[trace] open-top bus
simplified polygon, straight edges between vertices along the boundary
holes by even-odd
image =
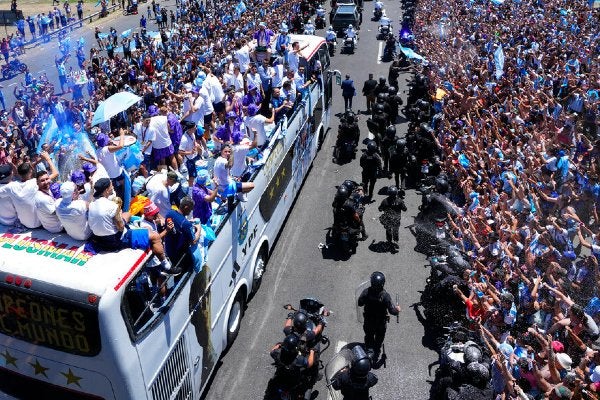
[[[198,399],[221,354],[235,338],[239,330],[245,303],[258,288],[271,250],[328,128],[331,109],[332,77],[328,71],[329,57],[324,39],[314,36],[293,35],[292,40],[308,46],[303,49],[301,63],[309,71],[317,66],[320,79],[311,85],[304,99],[287,119],[274,128],[260,166],[252,169],[250,179],[256,186],[245,201],[215,211],[221,217],[213,226],[216,236],[206,249],[206,261],[199,273],[188,267],[181,276],[168,281],[168,297],[158,311],[148,306],[152,293],[144,289],[148,275],[145,266],[153,260],[151,252],[129,249],[114,253],[90,254],[83,250],[83,244],[63,234],[52,234],[42,230],[18,231],[13,228],[0,226],[0,390],[17,398],[78,399]]]

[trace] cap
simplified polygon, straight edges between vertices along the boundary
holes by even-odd
[[[82,165],[82,167],[83,171],[88,173],[90,174],[96,171],[97,169],[96,165],[92,163],[86,162]]]
[[[4,180],[11,176],[12,172],[12,166],[8,164],[6,164],[0,166],[0,180]]]
[[[76,170],[72,172],[71,177],[71,181],[77,185],[83,185],[85,182],[85,178],[86,180],[84,173],[80,170]]]
[[[94,188],[94,198],[96,198],[100,197],[105,190],[110,187],[111,181],[109,178],[101,178],[95,183]]]
[[[186,131],[193,128],[196,128],[196,123],[192,122],[194,121],[184,120],[181,124],[184,131]]]
[[[266,23],[261,21],[260,23],[259,21],[259,26],[262,27],[266,27]]]
[[[159,213],[159,209],[156,205],[155,203],[151,202],[145,206],[143,210],[145,218],[146,217],[151,217]]]
[[[249,104],[247,108],[247,112],[249,116],[253,116],[257,114],[259,110],[259,108],[254,104]]]
[[[208,171],[209,170],[203,169],[199,171],[198,170],[197,176],[195,180],[195,183],[199,185],[206,185],[206,184],[210,178],[210,175]]]
[[[248,91],[254,90],[258,89],[257,88],[253,81],[249,81],[247,85]]]
[[[238,115],[233,111],[229,111],[226,115],[226,117],[227,119],[232,118],[237,118]]]
[[[73,194],[74,194],[76,187],[74,182],[68,181],[61,184],[60,188],[60,192],[62,199],[62,203],[65,204],[71,203]]]
[[[193,87],[191,83],[185,83],[184,85],[184,89],[189,92],[190,91],[191,91]]]
[[[176,172],[173,171],[169,171],[167,174],[167,179],[175,180],[176,181],[178,180],[178,176]]]
[[[97,146],[101,148],[106,146],[110,143],[110,139],[107,134],[101,133],[99,134],[98,134],[96,138],[96,142]]]
[[[557,362],[561,365],[561,367],[568,371],[570,371],[571,370],[572,360],[570,356],[568,354],[564,353],[558,353],[557,352],[556,357]]]
[[[154,105],[152,105],[148,107],[148,113],[150,117],[152,117],[158,115],[159,113],[158,107]]]
[[[559,341],[552,341],[552,347],[555,353],[562,353],[564,350],[564,345]]]
[[[201,89],[197,86],[193,86],[190,91],[193,93],[198,94],[200,90]]]

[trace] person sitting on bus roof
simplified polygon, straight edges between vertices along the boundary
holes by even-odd
[[[221,150],[221,155],[216,159],[213,170],[215,182],[216,182],[219,194],[227,198],[232,198],[237,193],[241,193],[242,195],[241,199],[244,200],[244,194],[254,189],[254,182],[237,182],[230,176],[230,170],[233,164],[232,149],[231,145],[225,145]]]
[[[18,218],[21,224],[30,229],[34,229],[40,227],[41,223],[38,217],[35,207],[35,195],[38,190],[37,179],[33,176],[35,169],[35,164],[24,162],[18,166],[17,171],[21,181],[8,184],[5,193],[12,203],[17,213]],[[44,160],[50,167],[52,171],[49,176],[52,181],[59,175],[48,153],[43,150],[40,154],[41,160]]]
[[[275,114],[274,109],[271,109],[271,117],[267,118],[259,113],[259,107],[253,104],[250,104],[247,109],[247,115],[244,120],[246,127],[248,130],[248,135],[252,141],[256,137],[256,142],[258,147],[262,148],[268,140],[267,133],[265,128],[265,124],[272,124],[275,119]]]
[[[61,199],[57,200],[56,205],[56,213],[67,234],[74,239],[79,240],[87,240],[91,234],[91,230],[88,221],[88,214],[89,202],[80,198],[81,193],[75,183],[70,181],[62,183],[60,189]]]
[[[209,223],[212,215],[212,202],[217,198],[218,190],[212,190],[207,187],[210,183],[210,173],[205,169],[199,171],[195,181],[195,185],[191,188],[192,198],[194,202],[193,215],[194,218],[199,218],[202,225]]]
[[[176,262],[176,268],[184,270],[188,270],[189,266],[193,266],[196,271],[200,271],[200,263],[203,262],[197,247],[203,233],[201,225],[193,224],[185,217],[193,211],[194,206],[194,202],[191,197],[187,196],[182,199],[178,210],[170,210],[165,217],[167,233],[165,237],[165,249],[169,257]]]
[[[88,221],[92,234],[90,238],[90,243],[94,251],[117,251],[128,247],[136,249],[145,249],[151,247],[153,253],[161,262],[161,267],[166,274],[177,275],[181,273],[181,269],[171,266],[170,262],[166,257],[160,235],[156,232],[151,232],[146,229],[129,229],[125,228],[125,222],[129,222],[130,213],[121,211],[122,204],[119,198],[115,197],[116,202],[108,199],[114,195],[114,189],[110,178],[100,178],[94,186],[94,200],[89,207]]]
[[[8,193],[11,184],[16,184],[17,182],[12,183],[13,172],[13,168],[12,164],[5,164],[0,166],[0,224],[9,226],[13,226],[17,221],[17,213],[13,204],[8,195]]]
[[[52,182],[47,171],[39,171],[36,176],[38,189],[34,197],[34,203],[38,219],[39,219],[44,229],[52,233],[58,233],[62,231],[63,227],[56,213],[56,204],[54,196],[50,189]],[[55,172],[55,168],[53,164],[51,166],[53,172]]]
[[[240,134],[233,136],[232,153],[233,160],[233,164],[230,171],[231,175],[237,180],[242,180],[244,174],[247,168],[247,156],[249,152],[253,149],[257,147],[257,135],[255,136],[253,141],[251,141]]]

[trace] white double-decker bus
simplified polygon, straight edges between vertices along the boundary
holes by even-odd
[[[258,287],[274,242],[301,187],[328,127],[331,109],[332,77],[328,71],[329,59],[324,39],[315,36],[291,35],[303,48],[301,62],[309,72],[317,66],[320,79],[311,85],[304,101],[298,104],[286,123],[277,125],[263,154],[264,164],[252,170],[250,179],[255,185],[246,202],[237,202],[232,209],[222,211],[222,219],[215,228],[216,237],[206,250],[206,262],[198,274],[189,268],[175,279],[170,278],[168,296],[158,311],[147,305],[153,295],[143,283],[147,278],[146,265],[151,262],[152,252],[128,249],[117,252],[92,255],[84,251],[83,242],[74,241],[65,234],[52,234],[42,230],[20,232],[0,225],[0,391],[14,398],[57,399],[198,399],[220,356],[237,335],[246,302]]]

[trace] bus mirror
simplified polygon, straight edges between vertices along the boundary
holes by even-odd
[[[335,70],[330,72],[334,75],[335,75],[335,80],[337,85],[341,85],[342,81],[342,76],[340,71],[339,70]]]

